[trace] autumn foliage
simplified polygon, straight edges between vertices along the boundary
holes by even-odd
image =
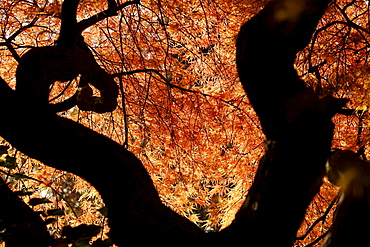
[[[99,65],[112,76],[119,87],[118,106],[114,111],[102,114],[80,110],[77,106],[57,114],[102,134],[133,153],[143,164],[148,172],[163,204],[190,220],[207,232],[217,232],[229,226],[239,210],[252,183],[259,161],[264,155],[264,135],[258,118],[239,80],[235,62],[235,43],[241,25],[261,10],[269,1],[227,1],[217,0],[195,1],[158,1],[145,0],[130,2],[112,15],[86,28],[82,34]],[[350,99],[345,113],[334,117],[334,131],[333,148],[354,150],[366,161],[368,155],[370,87],[369,75],[370,17],[368,2],[363,0],[337,0],[330,3],[308,46],[298,53],[295,66],[301,79],[323,98],[328,95]],[[56,238],[61,238],[63,226],[75,227],[82,224],[103,226],[103,231],[97,236],[106,239],[108,230],[103,202],[99,194],[88,182],[73,174],[56,169],[27,156],[8,143],[5,139],[1,141],[1,170],[2,178],[12,190],[26,193],[21,198],[36,211],[41,211],[43,220],[49,220],[48,231]],[[53,46],[60,32],[62,0],[32,0],[18,1],[4,0],[0,2],[0,75],[12,89],[16,88],[15,72],[21,56],[33,47]],[[321,243],[332,222],[332,216],[337,200],[338,188],[332,185],[324,177],[324,183],[309,207],[297,236],[295,247]],[[108,9],[112,1],[81,0],[77,13],[77,20],[81,21]],[[68,82],[53,84],[50,96],[50,103],[62,102],[72,96],[77,90],[79,77]],[[116,180],[125,179],[125,174],[102,163],[100,167],[94,167],[97,178],[100,171]],[[125,188],[109,188],[116,198],[125,197]],[[78,149],[73,153],[64,153],[71,161],[80,154]],[[35,202],[35,198],[47,198],[47,202]],[[1,121],[7,121],[8,115],[3,115]],[[48,133],[51,138],[56,133]],[[118,5],[125,3],[121,0]]]

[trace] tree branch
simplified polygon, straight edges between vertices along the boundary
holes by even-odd
[[[20,105],[14,91],[9,88],[5,81],[0,79],[0,107],[2,114],[8,119],[0,122],[0,135],[19,150],[27,155],[55,168],[71,172],[87,180],[99,191],[109,211],[109,224],[115,243],[121,246],[144,246],[155,243],[167,246],[172,246],[174,242],[180,239],[189,245],[198,237],[202,236],[202,231],[194,224],[182,217],[163,205],[149,176],[141,162],[131,153],[115,142],[106,137],[70,120],[62,118],[52,114],[38,113],[34,111],[27,111],[24,106]],[[27,124],[23,119],[28,119]]]
[[[30,23],[20,28],[15,32],[8,38],[5,38],[4,36],[5,42],[1,42],[0,45],[6,46],[9,50],[13,56],[15,60],[19,62],[20,61],[20,57],[12,45],[12,41],[20,34],[26,29],[33,27],[36,22],[38,19],[38,17],[35,17]]]
[[[78,27],[80,31],[81,32],[87,28],[95,24],[100,21],[105,19],[109,17],[117,15],[117,12],[128,6],[135,4],[140,4],[140,0],[129,1],[124,3],[117,6],[114,2],[115,1],[112,0],[108,1],[108,9],[97,14],[87,19],[83,20],[78,23]]]
[[[304,234],[296,238],[298,240],[304,240],[310,233],[315,227],[317,224],[325,220],[335,204],[338,202],[339,198],[339,194],[337,194],[337,195],[331,202],[328,207],[323,214],[323,215],[316,219],[314,223],[312,223]]]
[[[22,246],[33,246],[46,247],[50,245],[52,239],[49,234],[46,226],[44,222],[37,213],[36,213],[14,193],[10,190],[4,180],[0,176],[0,196],[1,200],[0,207],[0,217],[1,231],[5,231],[1,233],[2,240],[5,240],[7,246],[13,247]]]
[[[77,17],[77,8],[80,1],[81,0],[64,0],[63,5],[62,3],[61,24],[61,28],[58,40],[57,41],[57,45],[60,46],[65,47],[72,48],[76,45],[78,38],[80,38],[81,31],[79,30],[78,29],[76,17]]]
[[[111,76],[116,77],[126,75],[130,75],[138,73],[153,73],[159,76],[165,83],[167,85],[172,88],[174,88],[178,89],[182,91],[194,93],[199,93],[199,92],[184,88],[180,87],[169,82],[164,75],[161,74],[158,70],[152,69],[139,69],[135,70],[132,70],[132,71],[116,73]]]
[[[134,70],[125,72],[116,73],[112,74],[112,77],[117,77],[121,76],[132,75],[138,73],[153,73],[157,75],[161,78],[163,83],[167,85],[168,87],[177,89],[181,91],[190,93],[199,94],[205,97],[208,97],[215,98],[214,96],[202,92],[189,89],[178,86],[168,81],[166,77],[159,71],[155,69],[136,69],[138,70]],[[240,108],[234,105],[228,101],[218,98],[217,99],[226,104],[236,108],[239,110],[241,110]]]

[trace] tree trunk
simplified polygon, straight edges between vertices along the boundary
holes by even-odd
[[[231,226],[223,234],[236,239],[248,239],[248,246],[292,246],[296,238],[296,234],[304,217],[307,208],[313,197],[318,191],[325,172],[325,164],[330,151],[333,134],[333,126],[331,119],[347,100],[341,100],[328,96],[321,98],[301,81],[293,66],[296,54],[308,44],[315,29],[329,2],[325,0],[272,0],[262,11],[242,26],[237,41],[237,63],[240,79],[251,103],[259,118],[266,137],[266,153],[260,162],[254,182],[244,203]]]

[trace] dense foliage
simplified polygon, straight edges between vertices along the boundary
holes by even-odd
[[[207,231],[217,231],[230,224],[243,201],[253,180],[258,161],[263,155],[264,137],[258,120],[239,81],[235,65],[235,42],[240,26],[262,8],[266,1],[223,1],[219,0],[197,1],[144,0],[139,2],[134,1],[120,10],[118,15],[107,18],[86,29],[83,34],[87,43],[101,66],[114,77],[119,87],[119,106],[114,112],[101,114],[82,111],[75,107],[58,115],[71,119],[107,136],[132,152],[144,163],[164,204],[194,222]],[[337,0],[332,3],[320,23],[309,46],[300,53],[296,61],[296,68],[303,79],[323,95],[332,94],[337,97],[350,99],[349,107],[351,114],[335,117],[335,139],[332,147],[357,151],[366,159],[367,151],[369,118],[367,113],[369,102],[368,58],[369,46],[369,7],[367,1]],[[66,225],[75,226],[82,224],[104,224],[104,216],[98,211],[104,206],[98,193],[77,176],[48,167],[10,147],[9,151],[4,151],[2,177],[15,190],[32,192],[32,196],[22,196],[27,203],[32,198],[47,198],[52,202],[33,206],[35,210],[63,209],[65,214],[49,225],[49,230],[56,236],[60,236],[62,227]],[[15,72],[20,56],[33,47],[52,45],[59,34],[62,0],[5,0],[0,2],[0,75],[11,87],[15,88]],[[308,210],[296,246],[302,246],[322,238],[330,225],[337,188],[325,183]],[[52,87],[51,102],[60,102],[73,95],[77,87],[76,80],[66,83],[57,83]],[[106,1],[81,1],[78,11],[78,20],[85,19],[107,9]],[[72,158],[74,154],[65,153]],[[104,164],[98,169],[105,169]],[[8,145],[4,140],[2,146]]]

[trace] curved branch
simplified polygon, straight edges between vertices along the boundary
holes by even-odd
[[[252,185],[245,201],[230,227],[220,233],[237,240],[248,239],[250,246],[292,246],[296,239],[296,234],[304,217],[306,210],[314,196],[318,192],[325,174],[325,164],[330,151],[333,134],[333,126],[331,119],[348,100],[335,99],[331,96],[321,98],[316,94],[301,81],[294,68],[295,54],[309,44],[312,34],[328,5],[329,0],[271,0],[263,10],[243,25],[238,35],[237,42],[237,65],[239,76],[248,97],[260,120],[262,128],[267,138],[266,143],[266,153],[261,160]]]
[[[120,246],[144,246],[155,243],[165,246],[171,246],[180,239],[189,245],[197,241],[196,238],[202,236],[203,232],[194,224],[182,217],[163,205],[153,184],[150,177],[139,159],[120,145],[106,137],[70,120],[51,114],[40,113],[33,111],[27,111],[17,100],[14,96],[15,92],[8,87],[5,81],[0,79],[0,106],[2,114],[7,117],[7,121],[0,121],[0,135],[19,150],[27,155],[55,168],[71,172],[83,178],[89,182],[99,191],[109,211],[109,224],[115,242]]]
[[[298,76],[293,64],[296,57],[296,53],[305,47],[309,42],[319,20],[328,4],[328,0],[306,0],[296,1],[282,0],[272,0],[263,10],[243,25],[238,35],[237,44],[237,64],[239,76],[245,90],[252,105],[260,119],[261,123],[266,135],[270,138],[274,139],[281,131],[282,125],[285,124],[285,115],[290,110],[286,108],[287,101],[301,93],[306,94],[311,94],[312,90],[306,88],[305,84]],[[302,108],[307,107],[302,104]]]

